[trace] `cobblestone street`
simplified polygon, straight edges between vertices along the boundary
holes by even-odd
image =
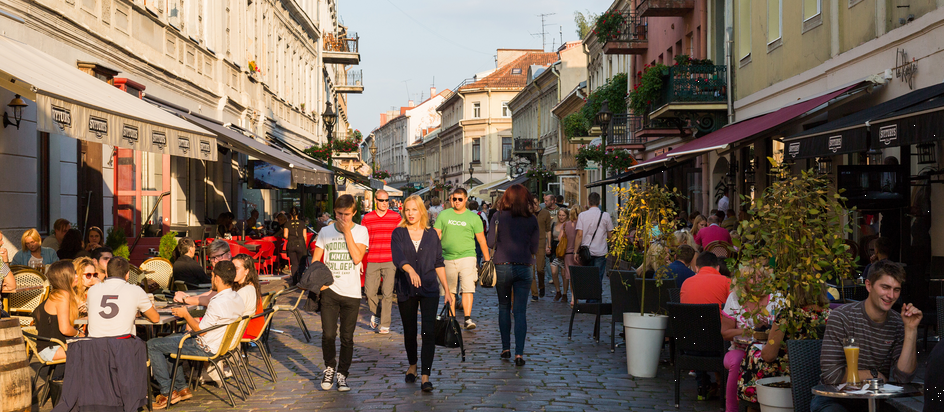
[[[467,352],[466,362],[461,362],[458,350],[437,349],[431,380],[436,387],[432,393],[421,393],[419,383],[405,384],[403,378],[408,363],[403,353],[402,328],[398,312],[394,306],[391,334],[381,335],[369,330],[366,300],[362,306],[355,339],[354,359],[349,380],[352,390],[346,393],[320,390],[322,362],[320,316],[310,313],[302,314],[314,338],[307,344],[293,317],[287,313],[279,313],[272,328],[285,333],[271,333],[270,343],[279,380],[272,383],[255,351],[250,352],[252,373],[258,388],[246,401],[237,398],[237,410],[384,410],[407,411],[431,410],[608,411],[622,410],[645,411],[673,410],[672,371],[668,366],[661,367],[657,379],[632,379],[626,374],[625,348],[618,348],[615,354],[609,351],[609,316],[602,318],[601,343],[596,343],[591,339],[593,316],[583,315],[576,316],[573,341],[566,340],[570,308],[566,303],[553,302],[552,293],[537,302],[529,302],[528,314],[529,328],[525,367],[516,368],[513,363],[498,357],[501,348],[497,317],[497,299],[494,289],[479,288],[475,302],[474,317],[478,329],[462,332]],[[196,389],[194,398],[171,406],[172,410],[189,411],[229,410],[224,391],[214,386],[203,386]],[[722,401],[696,402],[694,378],[686,377],[682,385],[682,411],[716,411],[722,409]],[[282,303],[295,302],[293,294]],[[48,402],[44,410],[52,409]]]

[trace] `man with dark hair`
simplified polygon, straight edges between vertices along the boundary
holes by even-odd
[[[242,298],[232,289],[235,283],[236,271],[235,265],[230,261],[219,261],[214,268],[211,277],[212,290],[216,292],[208,302],[206,312],[199,322],[195,320],[186,307],[173,307],[173,314],[186,322],[189,330],[197,332],[219,325],[230,324],[239,320],[245,310]],[[168,336],[149,340],[147,346],[153,377],[160,387],[160,392],[153,404],[153,409],[165,409],[169,403],[174,404],[180,401],[192,398],[193,394],[188,386],[182,371],[178,371],[175,381],[171,381],[169,360],[169,354],[177,352],[184,334],[173,334]],[[180,353],[184,355],[199,356],[210,356],[220,350],[226,329],[222,327],[205,333],[193,339],[184,340]]]
[[[188,238],[183,238],[178,242],[177,249],[179,256],[174,262],[173,267],[173,279],[176,281],[183,281],[188,287],[197,288],[202,284],[206,284],[210,283],[210,278],[201,264],[195,260],[196,247],[194,241]]]
[[[675,279],[675,286],[680,289],[685,281],[695,275],[695,272],[690,268],[695,266],[696,260],[696,253],[695,249],[688,245],[682,244],[676,251],[676,260],[668,265],[669,277]]]
[[[462,188],[456,188],[453,192],[449,200],[453,208],[442,211],[433,226],[441,240],[448,290],[440,284],[440,294],[444,296],[448,293],[456,294],[461,293],[465,321],[463,326],[467,329],[473,329],[477,326],[472,319],[473,300],[476,289],[475,283],[478,278],[477,273],[476,243],[483,254],[483,261],[491,260],[484,234],[484,227],[481,217],[477,214],[468,210],[467,205],[468,196],[466,190]],[[455,315],[455,300],[449,303]]]
[[[865,267],[863,271],[863,277],[868,278],[870,273],[871,267],[876,263],[880,261],[888,261],[890,258],[892,247],[891,238],[885,237],[879,237],[874,240],[874,246],[873,254],[869,256],[869,262]]]
[[[599,208],[601,196],[596,192],[591,192],[588,196],[589,209],[579,214],[576,226],[576,232],[574,242],[576,252],[581,246],[588,246],[591,257],[591,262],[577,262],[585,266],[596,266],[599,270],[599,274],[601,281],[605,275],[606,257],[608,250],[607,239],[614,228],[610,215]]]
[[[720,274],[719,269],[720,265],[719,258],[711,252],[702,252],[698,256],[695,264],[698,270],[696,274],[684,281],[680,291],[680,302],[687,304],[718,304],[720,317],[721,311],[730,293],[730,279]],[[707,373],[703,371],[696,371],[696,380],[698,384],[698,400],[706,400],[713,397],[716,389]]]
[[[732,243],[730,233],[719,225],[721,221],[718,216],[712,215],[707,218],[708,226],[699,230],[695,237],[695,241],[698,246],[703,248],[714,241],[723,241],[728,243]]]
[[[130,271],[130,263],[122,257],[116,257],[109,260],[106,269],[108,277],[88,290],[87,297],[88,325],[88,337],[94,338],[131,335],[135,334],[134,320],[139,312],[152,322],[158,322],[160,317],[147,294],[142,288],[127,282]]]
[[[555,203],[560,207],[567,207],[564,202],[564,196],[562,195],[557,195],[555,198]]]
[[[905,271],[900,264],[888,261],[880,261],[875,263],[865,284],[869,294],[866,300],[841,306],[830,313],[821,349],[821,382],[825,384],[840,384],[845,380],[846,364],[843,341],[847,338],[855,338],[859,347],[858,374],[861,379],[879,378],[887,382],[910,382],[914,377],[917,364],[916,344],[917,328],[923,316],[921,311],[908,302],[903,305],[900,314],[892,309],[900,294],[902,284],[905,280]],[[865,401],[844,400],[815,396],[810,409],[815,412],[834,412],[863,410],[867,408]]]
[[[365,227],[354,222],[355,200],[351,195],[342,195],[333,203],[336,219],[334,224],[324,227],[318,235],[311,262],[322,261],[331,270],[334,280],[333,284],[321,288],[322,348],[325,368],[321,384],[322,390],[330,390],[337,381],[338,391],[345,392],[351,390],[346,381],[352,360],[354,347],[353,336],[356,326],[361,297],[360,275],[362,262],[367,252],[370,241],[368,231]],[[340,355],[336,353],[336,339],[339,335],[340,323]]]
[[[57,252],[65,235],[71,227],[71,223],[67,219],[61,218],[54,221],[54,233],[41,242],[42,247],[51,248]]]

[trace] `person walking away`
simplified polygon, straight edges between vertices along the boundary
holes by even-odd
[[[571,293],[568,301],[568,293],[570,290],[570,278],[569,267],[578,265],[575,258],[575,252],[577,248],[576,243],[576,224],[579,219],[580,209],[579,205],[575,205],[570,210],[568,214],[568,221],[564,223],[563,228],[564,232],[563,236],[567,238],[567,244],[565,254],[563,260],[563,275],[564,279],[563,283],[562,302],[569,302],[572,307],[573,304],[573,296]]]
[[[402,220],[399,214],[389,210],[389,194],[383,190],[378,190],[375,195],[375,210],[364,215],[361,224],[367,229],[369,236],[369,251],[364,259],[367,263],[365,282],[365,291],[371,316],[370,321],[371,328],[376,329],[379,323],[379,334],[389,334],[390,326],[395,274],[396,268],[393,262],[391,252],[391,235]],[[378,295],[378,288],[382,289],[382,300]]]
[[[540,297],[544,297],[546,293],[545,282],[545,266],[546,256],[551,252],[551,238],[550,234],[552,218],[550,212],[539,205],[537,198],[533,198],[532,207],[538,223],[539,233],[539,249],[535,256],[535,276],[532,280],[531,293],[532,301],[538,301]]]
[[[569,281],[564,281],[564,256],[557,255],[558,246],[562,238],[565,238],[564,226],[567,222],[568,216],[568,211],[563,208],[557,208],[556,214],[556,220],[552,223],[550,255],[552,259],[550,265],[552,284],[556,286],[557,290],[554,300],[556,302],[561,300],[567,293],[567,288]]]
[[[417,311],[421,310],[422,351],[421,389],[426,392],[433,391],[433,386],[429,380],[433,360],[435,353],[435,327],[439,298],[439,284],[447,284],[444,261],[440,239],[434,229],[429,228],[428,215],[422,200],[419,196],[413,195],[404,200],[403,211],[405,218],[392,233],[390,245],[393,262],[397,268],[396,283],[398,306],[404,329],[404,344],[409,363],[409,367],[405,376],[405,383],[415,383],[417,368]],[[444,297],[447,303],[454,303],[455,296],[447,293]]]
[[[323,358],[326,365],[321,383],[322,390],[331,390],[336,380],[338,391],[345,392],[351,390],[347,383],[354,348],[353,335],[355,330],[361,298],[360,277],[363,259],[368,250],[369,240],[368,229],[353,222],[355,199],[350,195],[342,195],[334,202],[335,223],[322,229],[317,239],[312,261],[322,261],[330,269],[334,277],[333,285],[322,287],[321,300],[321,312],[323,332],[322,339]],[[337,354],[335,340],[339,335],[339,324],[341,346],[339,355]]]
[[[534,200],[528,190],[519,183],[508,188],[496,206],[497,211],[491,222],[492,232],[489,237],[490,246],[495,248],[496,286],[499,302],[499,325],[502,343],[501,359],[511,358],[510,345],[511,311],[515,314],[515,366],[525,365],[523,354],[527,330],[527,291],[532,282],[532,267],[535,254],[541,253],[540,230],[537,219],[533,213]]]
[[[484,230],[480,216],[466,209],[467,193],[464,188],[456,188],[450,198],[453,208],[442,211],[436,221],[434,227],[441,240],[445,262],[445,269],[448,285],[442,285],[441,294],[451,293],[455,294],[461,292],[465,320],[464,325],[466,329],[473,329],[477,326],[472,320],[473,297],[475,290],[475,283],[478,277],[476,264],[475,243],[478,242],[483,254],[483,263],[490,260],[488,248],[485,241]],[[455,315],[455,301],[449,306]]]
[[[308,251],[306,246],[307,234],[307,229],[303,222],[299,219],[299,213],[298,208],[293,206],[290,210],[288,219],[283,230],[283,236],[286,240],[286,245],[285,249],[290,261],[290,265],[292,273],[291,281],[291,285],[296,284],[303,271],[303,259],[308,258]]]
[[[130,271],[130,263],[122,257],[116,257],[108,261],[107,268],[108,277],[101,282],[89,288],[87,293],[88,323],[88,336],[93,338],[135,335],[135,320],[139,313],[152,322],[158,322],[160,317],[144,290],[141,287],[127,283]]]
[[[599,206],[601,197],[599,193],[593,192],[588,195],[589,209],[580,214],[576,226],[577,232],[575,236],[575,245],[588,246],[591,257],[590,262],[578,262],[584,266],[596,266],[599,270],[599,274],[601,282],[605,275],[606,257],[608,250],[607,240],[613,228],[613,223],[608,213],[600,210]]]
[[[430,222],[431,228],[435,223],[439,215],[444,209],[441,201],[438,196],[434,196],[430,201],[431,206],[429,209]]]

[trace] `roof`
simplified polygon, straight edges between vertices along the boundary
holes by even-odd
[[[538,66],[545,67],[557,61],[558,57],[557,53],[553,53],[535,52],[522,55],[504,66],[501,67],[491,74],[482,78],[482,79],[460,87],[458,91],[489,88],[494,89],[522,89],[527,83],[528,71],[529,67],[537,65]]]

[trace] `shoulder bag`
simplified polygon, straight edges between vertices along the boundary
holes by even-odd
[[[454,315],[449,309],[448,303],[443,308],[437,318],[435,326],[435,345],[449,348],[461,348],[461,353],[462,361],[465,362],[465,353],[460,326]]]
[[[565,228],[562,227],[561,230],[562,231],[560,239],[558,243],[557,249],[555,251],[556,256],[560,258],[564,258],[567,248],[568,244],[568,240],[566,234]]]
[[[488,288],[496,287],[497,279],[496,269],[494,264],[495,250],[497,249],[497,245],[499,241],[498,234],[499,236],[498,230],[499,222],[497,219],[494,226],[496,242],[495,243],[495,248],[489,248],[489,252],[490,260],[483,263],[478,272],[478,283],[482,286]]]
[[[579,258],[580,264],[586,266],[591,263],[592,257],[589,250],[589,246],[580,245],[577,250],[577,257]],[[598,231],[603,212],[600,209],[600,213],[596,227],[596,228],[591,238],[591,242],[588,244],[591,244],[595,238],[595,236]]]

